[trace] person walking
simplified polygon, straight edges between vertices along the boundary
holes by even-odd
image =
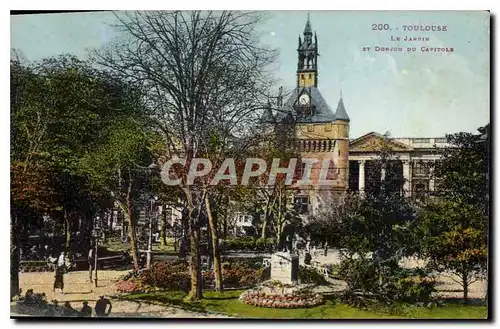
[[[325,242],[324,247],[324,256],[327,257],[328,249],[328,244],[329,243]]]
[[[53,288],[54,293],[56,289],[60,289],[60,293],[64,294],[64,272],[66,268],[65,267],[65,252],[61,251],[56,263],[55,274],[55,278]]]
[[[95,312],[98,317],[102,317],[109,316],[110,313],[112,308],[111,302],[106,298],[104,296],[100,296],[100,297],[97,301],[95,307]],[[106,309],[109,304],[109,308],[107,312],[106,313]]]
[[[93,248],[91,247],[88,254],[88,258],[89,274],[89,282],[92,283],[93,276],[93,272],[95,265],[95,253]]]

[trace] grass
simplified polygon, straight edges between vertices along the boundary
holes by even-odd
[[[430,309],[421,307],[417,307],[411,308],[411,315],[404,316],[387,314],[371,311],[358,309],[345,304],[339,303],[332,300],[326,300],[325,304],[313,308],[303,309],[276,309],[255,307],[241,303],[238,298],[244,290],[235,290],[222,293],[210,292],[204,292],[204,300],[196,302],[190,302],[185,299],[187,294],[183,291],[130,294],[123,297],[131,300],[152,301],[176,305],[189,310],[206,312],[207,311],[214,311],[247,318],[280,319],[403,319],[407,318],[422,319],[487,319],[487,307],[484,305],[464,305],[457,303],[449,303],[442,307]]]

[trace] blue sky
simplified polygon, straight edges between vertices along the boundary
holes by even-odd
[[[346,108],[351,120],[350,137],[354,138],[372,131],[383,133],[388,130],[393,137],[433,137],[460,131],[476,132],[476,128],[490,122],[489,87],[490,62],[489,47],[489,12],[415,12],[311,11],[310,15],[313,30],[317,32],[320,57],[318,61],[319,71],[319,88],[331,108],[336,109],[341,89]],[[96,13],[78,13],[11,16],[11,47],[19,49],[29,61],[65,53],[70,53],[84,59],[90,49],[97,48],[110,41],[115,35],[112,26],[115,17],[111,13],[100,12]],[[274,11],[266,13],[268,18],[260,27],[262,42],[277,48],[280,54],[276,67],[276,75],[285,89],[292,89],[296,84],[297,39],[304,29],[307,13],[302,11]],[[403,32],[403,25],[434,25],[447,26],[447,32]],[[412,46],[418,48],[415,53],[362,51],[362,47]],[[429,37],[429,42],[390,42],[390,36]],[[420,52],[421,46],[434,47],[454,47],[455,53]],[[373,23],[387,23],[393,31],[372,31]]]

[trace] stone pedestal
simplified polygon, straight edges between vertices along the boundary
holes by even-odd
[[[299,259],[298,255],[294,253],[284,252],[277,252],[271,256],[271,280],[276,280],[286,284],[294,284],[298,283]]]

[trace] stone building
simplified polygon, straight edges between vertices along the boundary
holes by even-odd
[[[297,52],[298,56],[296,87],[275,115],[269,112],[265,113],[265,119],[279,124],[289,119],[294,122],[294,131],[298,149],[302,159],[311,158],[320,160],[313,165],[310,174],[311,184],[302,186],[295,189],[294,202],[302,214],[314,214],[325,203],[329,203],[333,200],[343,198],[348,188],[349,119],[341,96],[334,112],[330,106],[324,99],[318,87],[318,40],[316,34],[313,35],[309,16],[303,34],[303,40],[299,35]],[[322,173],[321,168],[325,160],[329,160],[328,172]],[[333,182],[329,185],[318,185],[320,178],[326,179]],[[299,168],[300,174],[304,168],[304,164]]]
[[[274,114],[269,110],[263,115],[263,125],[275,125],[288,121],[294,123],[294,133],[301,159],[314,158],[320,161],[312,166],[310,177],[313,184],[294,188],[294,203],[304,217],[316,214],[322,205],[340,201],[349,192],[365,193],[369,188],[376,188],[386,174],[384,169],[374,172],[373,160],[379,158],[381,146],[384,141],[384,136],[373,132],[354,139],[349,139],[349,129],[350,121],[341,95],[335,110],[323,98],[318,86],[318,38],[312,30],[309,16],[303,33],[303,40],[299,35],[297,52],[298,56],[296,86],[284,103],[278,102],[279,110]],[[404,195],[415,200],[421,199],[435,190],[436,182],[431,178],[433,161],[439,159],[438,148],[447,146],[445,137],[436,138],[388,138],[388,145],[395,157],[391,162],[391,175],[395,175],[401,183],[401,190]],[[319,185],[318,180],[321,174],[321,167],[324,160],[330,160],[330,166],[325,178],[333,182],[329,185]],[[304,164],[295,171],[301,176],[304,169]]]
[[[402,184],[402,189],[405,196],[414,200],[420,200],[429,195],[436,190],[437,184],[432,176],[433,167],[433,163],[440,158],[439,148],[450,147],[445,137],[437,137],[435,138],[388,138],[387,143],[393,154],[394,174],[398,177]],[[379,158],[381,148],[384,143],[384,136],[374,132],[372,132],[352,140],[351,139],[349,149],[349,191],[363,193],[370,187],[376,187],[377,183],[377,177],[383,178],[386,173],[382,170],[375,172],[377,169],[372,165],[373,161]]]

